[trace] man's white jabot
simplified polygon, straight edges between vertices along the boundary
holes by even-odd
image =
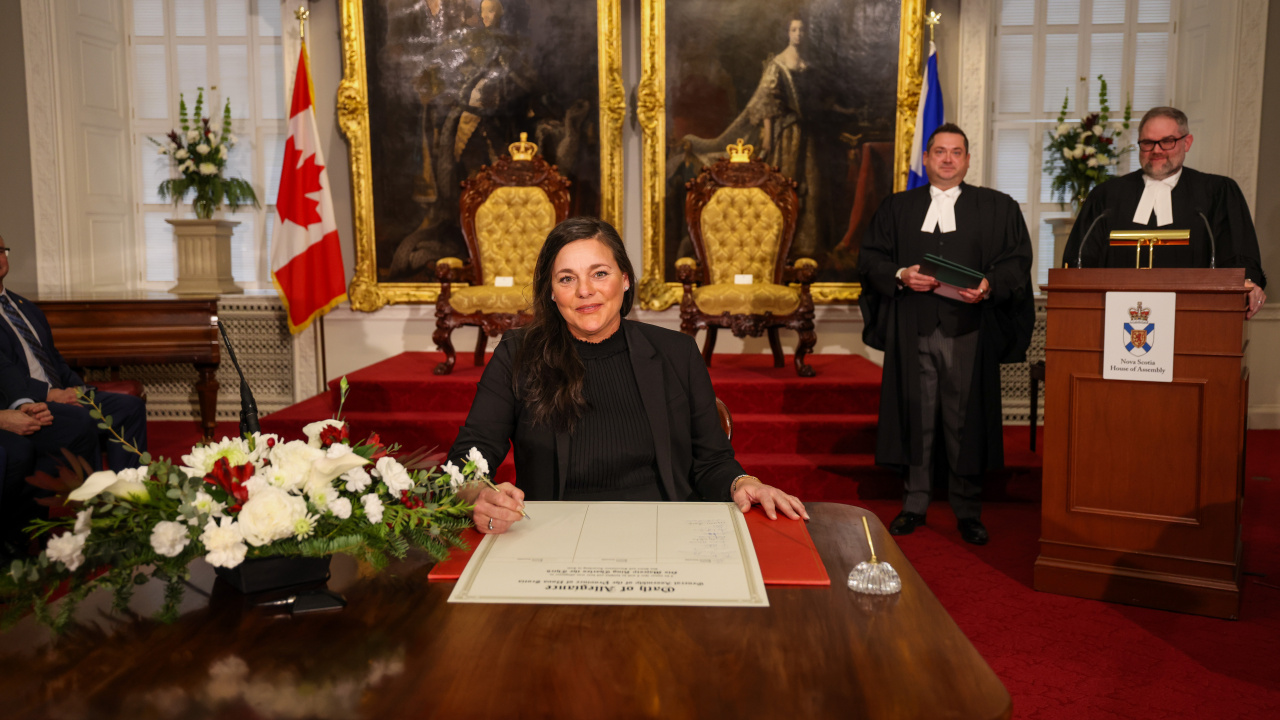
[[[1143,178],[1145,187],[1133,218],[1133,222],[1146,225],[1154,211],[1157,227],[1169,225],[1173,223],[1171,193],[1176,186],[1181,174],[1180,169],[1177,173],[1163,180],[1156,180],[1144,174]]]
[[[954,232],[956,228],[954,205],[961,191],[960,185],[947,190],[943,190],[931,185],[930,188],[931,202],[922,226],[922,232],[932,233],[938,227],[942,233]]]

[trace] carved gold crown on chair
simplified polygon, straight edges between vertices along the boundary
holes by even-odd
[[[726,152],[728,153],[730,162],[739,163],[749,162],[755,146],[744,144],[744,139],[739,138],[736,143],[726,146]]]
[[[531,161],[537,153],[538,149],[537,144],[527,141],[527,132],[521,132],[519,141],[509,145],[509,150],[512,160],[517,161]]]

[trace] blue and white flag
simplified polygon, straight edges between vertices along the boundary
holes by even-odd
[[[925,145],[933,131],[945,122],[943,101],[938,74],[936,51],[936,45],[931,41],[918,109],[911,151],[907,188],[911,189],[929,184],[923,161],[924,157]]]

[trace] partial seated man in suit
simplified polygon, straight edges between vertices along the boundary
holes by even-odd
[[[1079,257],[1082,267],[1134,267],[1135,247],[1109,247],[1110,231],[1155,228],[1191,231],[1190,245],[1158,247],[1152,257],[1154,267],[1209,268],[1211,256],[1217,268],[1244,268],[1249,291],[1246,318],[1251,318],[1265,302],[1266,277],[1262,269],[1258,241],[1248,205],[1237,183],[1228,177],[1200,172],[1183,165],[1194,139],[1185,113],[1173,107],[1155,107],[1146,112],[1140,123],[1138,146],[1141,170],[1103,182],[1089,194],[1074,225],[1061,261],[1074,268]]]
[[[78,402],[75,391],[85,383],[68,365],[54,346],[51,330],[47,319],[33,303],[3,287],[3,282],[9,271],[9,250],[0,236],[0,393],[0,403],[4,408],[21,410],[33,414],[32,406],[45,405],[53,421],[29,436],[37,454],[37,461],[61,457],[61,448],[67,448],[88,461],[95,470],[100,466],[101,451],[105,450],[109,466],[115,471],[139,465],[138,458],[117,443],[109,441],[110,433],[98,428],[87,407]],[[144,401],[134,396],[116,393],[95,392],[96,401],[105,415],[111,416],[117,431],[141,451],[146,449],[146,411]]]

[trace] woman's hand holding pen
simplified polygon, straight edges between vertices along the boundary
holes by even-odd
[[[491,487],[481,487],[473,502],[474,507],[472,517],[476,528],[482,533],[500,534],[505,532],[516,522],[522,519],[524,504],[524,492],[510,483],[504,483]]]

